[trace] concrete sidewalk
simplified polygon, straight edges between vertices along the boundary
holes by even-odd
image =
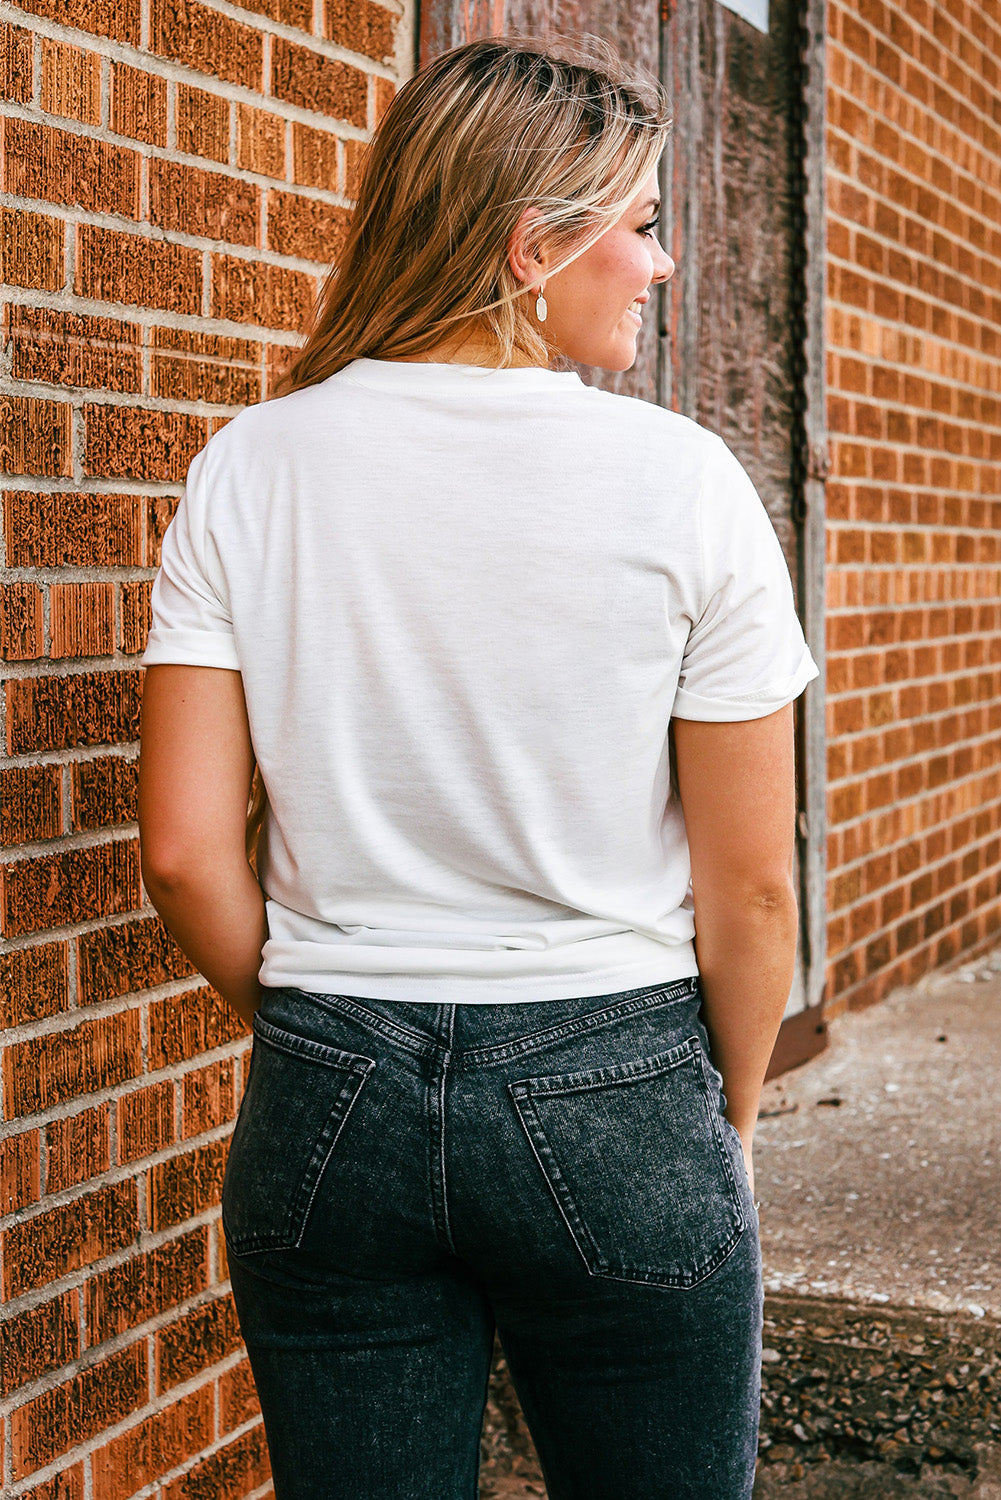
[[[1001,961],[999,953],[947,976],[934,976],[864,1013],[834,1020],[828,1049],[813,1062],[766,1086],[756,1140],[756,1173],[767,1290],[925,1308],[1001,1319]]]
[[[914,1497],[1001,1500],[1001,955],[1000,951],[946,975],[934,975],[867,1012],[834,1019],[827,1052],[766,1088],[755,1148],[766,1287],[765,1354],[760,1467],[755,1500],[910,1500]],[[501,1368],[494,1382],[485,1431],[481,1497],[514,1500],[545,1495],[522,1421]]]
[[[829,1049],[813,1062],[766,1087],[757,1137],[756,1167],[767,1294],[761,1466],[756,1496],[788,1498],[969,1495],[970,1500],[1001,1500],[1001,956],[1000,952],[948,974],[932,976],[869,1011],[833,1021]]]

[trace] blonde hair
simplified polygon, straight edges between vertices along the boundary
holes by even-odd
[[[275,392],[280,395],[322,381],[356,358],[416,356],[452,339],[478,335],[497,347],[497,364],[508,365],[516,358],[547,365],[551,353],[529,311],[525,288],[506,261],[511,237],[526,207],[538,210],[527,229],[528,253],[544,244],[557,259],[550,276],[587,250],[621,215],[662,152],[670,125],[660,84],[630,71],[603,42],[587,37],[574,44],[495,38],[465,44],[440,56],[408,81],[386,112],[369,150],[356,206],[339,263],[327,281],[312,329]]]

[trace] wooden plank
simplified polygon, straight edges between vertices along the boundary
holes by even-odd
[[[801,608],[805,631],[821,675],[808,686],[803,701],[803,751],[801,762],[805,824],[802,829],[801,860],[804,945],[806,950],[807,1002],[812,1007],[823,1002],[827,950],[826,865],[826,682],[825,663],[826,531],[826,477],[828,466],[824,317],[826,261],[825,142],[826,112],[825,52],[826,22],[825,0],[806,0],[805,155],[805,346],[806,360],[804,425],[809,457],[804,492],[805,515],[801,535]]]

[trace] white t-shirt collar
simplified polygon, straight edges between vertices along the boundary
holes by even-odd
[[[391,392],[412,392],[424,394],[451,391],[470,395],[479,388],[485,393],[557,392],[580,391],[585,385],[576,371],[562,372],[536,366],[495,368],[457,363],[395,361],[361,358],[353,361],[339,373],[352,383]]]

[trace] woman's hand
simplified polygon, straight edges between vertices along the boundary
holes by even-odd
[[[139,813],[143,881],[154,905],[187,957],[249,1025],[260,1000],[259,970],[267,929],[264,896],[246,857],[245,834],[249,791],[254,761],[241,675],[234,670],[159,664],[146,670],[144,689],[139,789]]]
[[[740,1134],[752,1184],[751,1150],[761,1088],[792,983],[799,918],[792,880],[795,816],[793,713],[791,705],[759,720],[719,723],[674,720],[678,782],[691,856],[698,964],[704,998],[703,1013],[715,1064],[723,1077],[727,1117]]]

